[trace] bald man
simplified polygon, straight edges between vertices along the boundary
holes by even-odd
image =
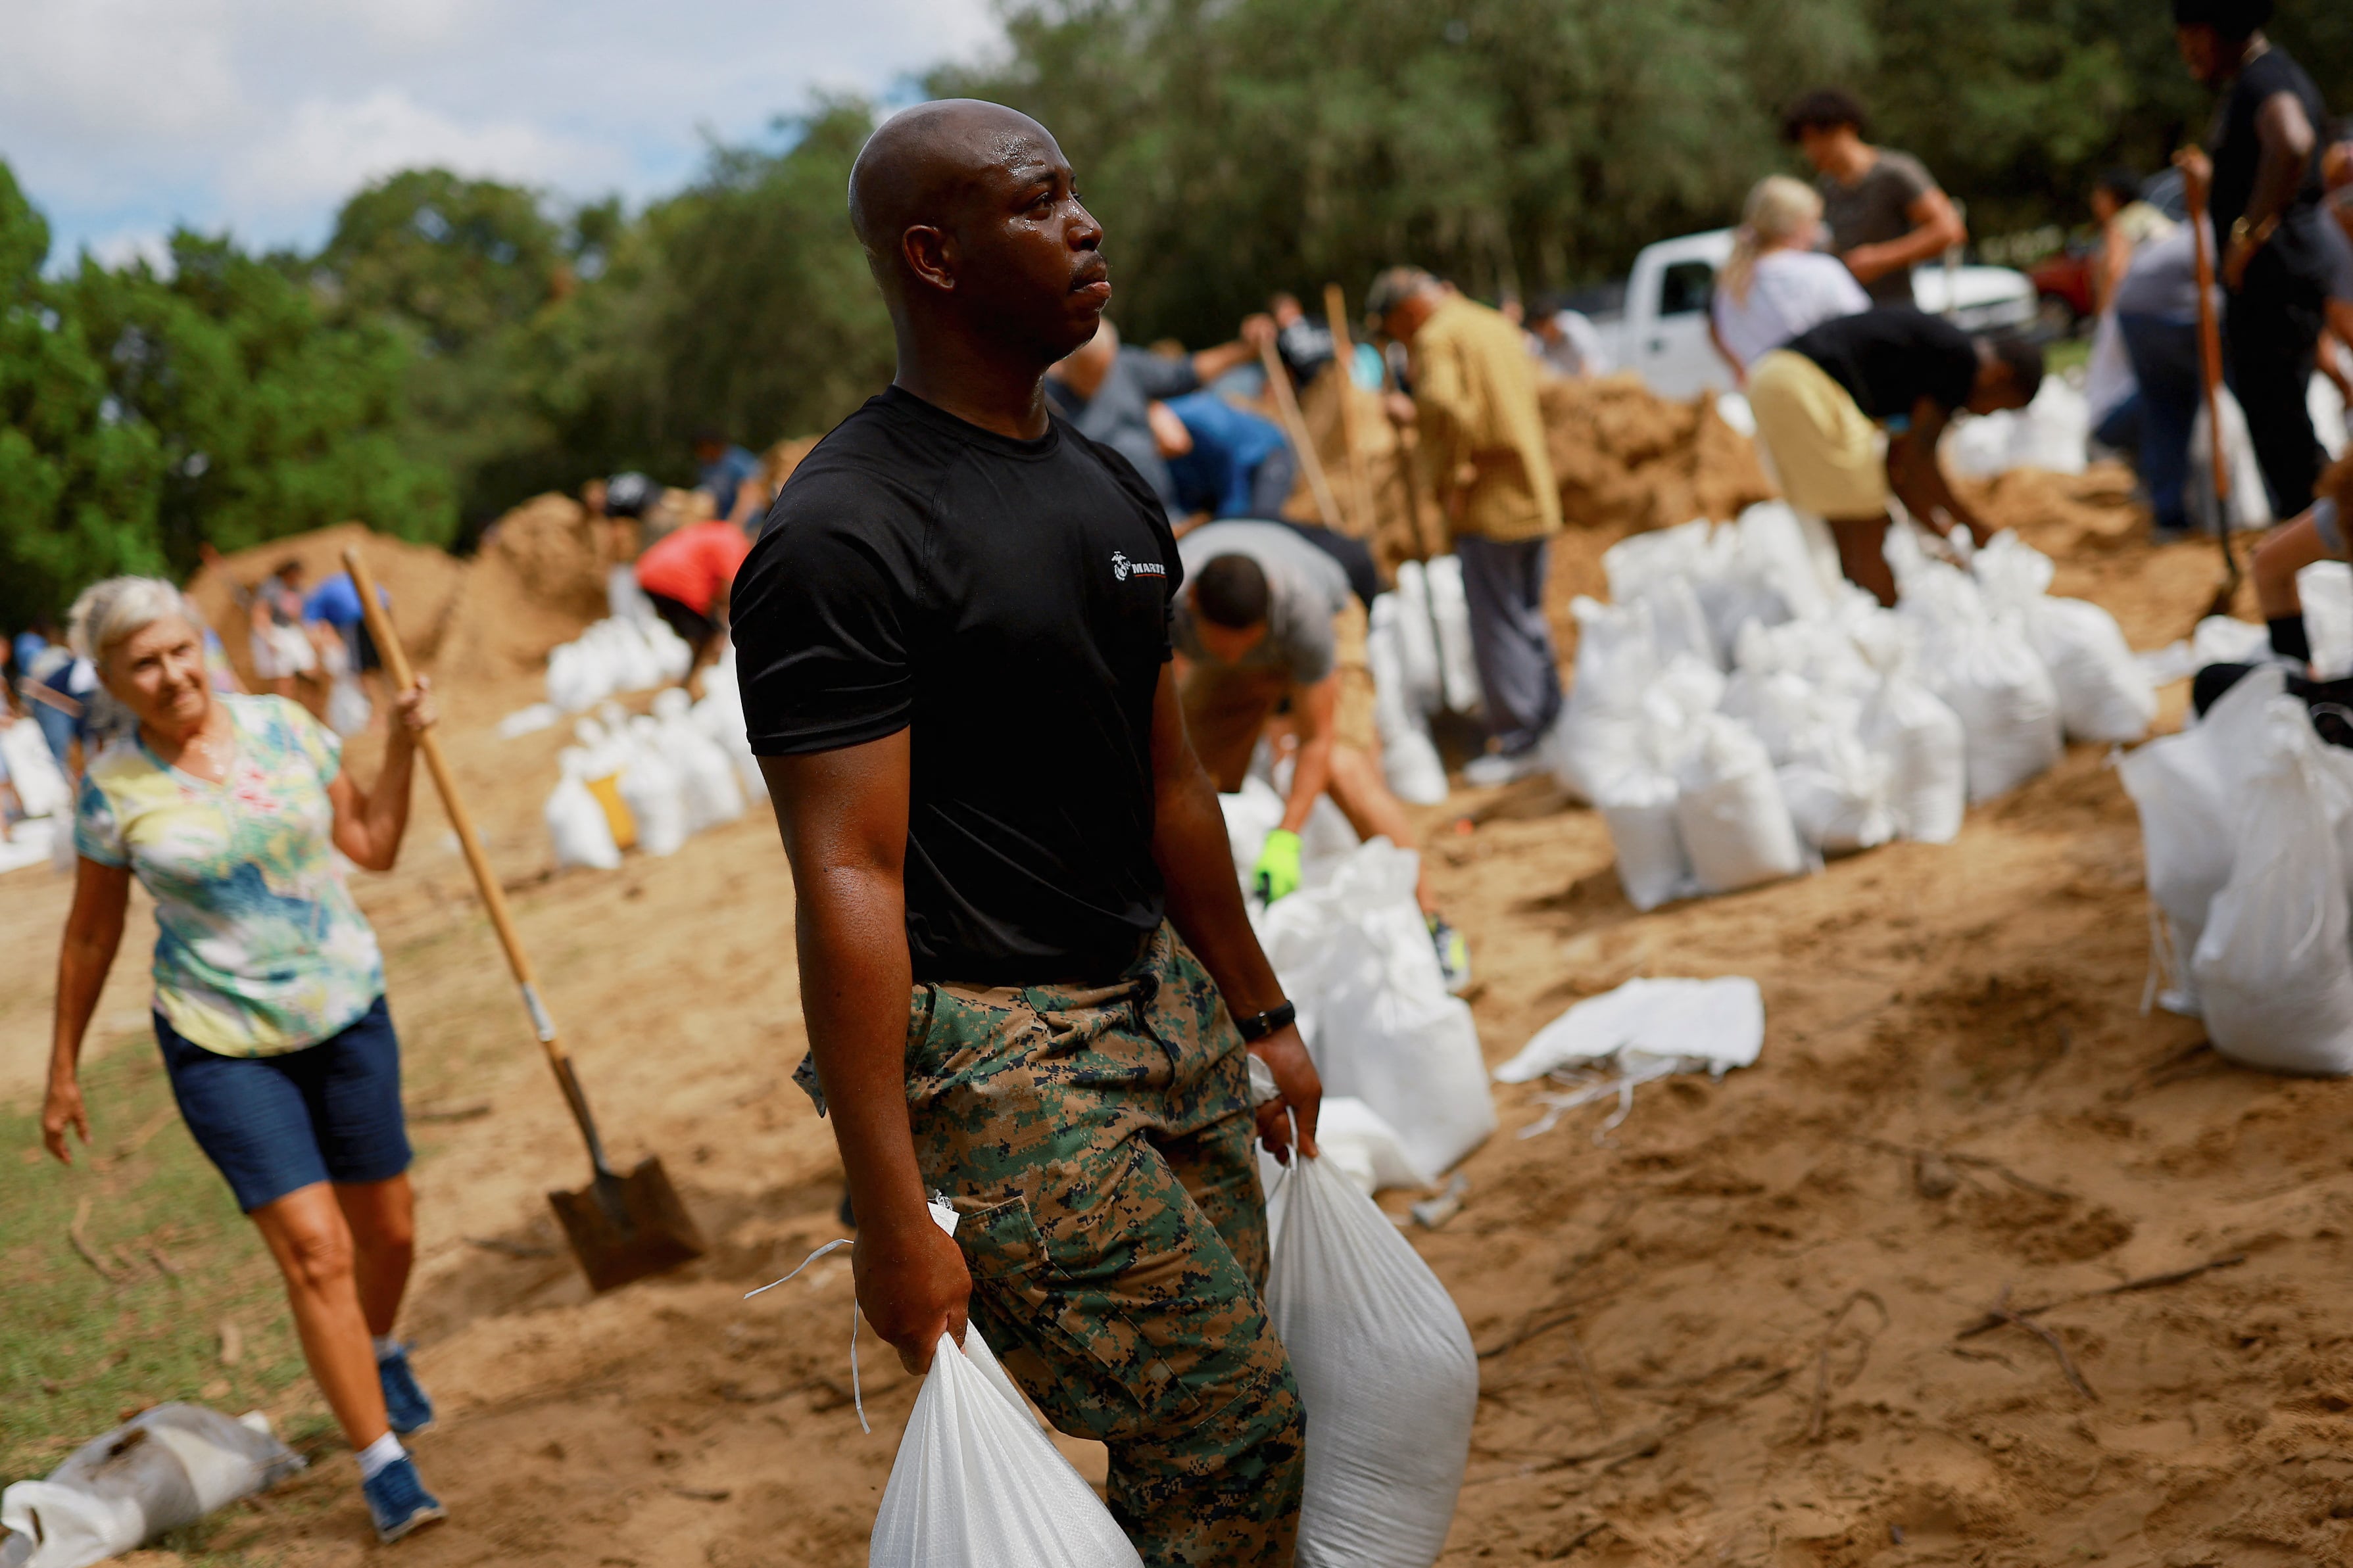
[[[1247,921],[1215,793],[1187,742],[1171,662],[1170,616],[1183,572],[1165,509],[1127,460],[1049,414],[1043,373],[1091,337],[1112,290],[1100,239],[1054,138],[1016,111],[969,100],[924,104],[887,121],[860,154],[849,188],[851,218],[895,325],[895,381],[828,436],[781,491],[733,590],[733,630],[750,742],[771,791],[795,879],[802,1002],[811,1050],[797,1077],[830,1114],[860,1231],[853,1258],[860,1309],[915,1372],[969,1320],[1060,1428],[1110,1446],[1109,1505],[1150,1565],[1290,1563],[1303,1469],[1299,1394],[1260,1298],[1269,1251],[1252,1140],[1311,1153],[1321,1089],[1280,986]],[[1267,1064],[1280,1096],[1252,1114],[1248,1055]],[[952,1240],[926,1214],[926,1193],[943,1192],[960,1215]]]

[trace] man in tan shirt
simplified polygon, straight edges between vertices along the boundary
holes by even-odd
[[[1443,506],[1462,570],[1492,752],[1464,770],[1474,784],[1503,784],[1542,768],[1541,743],[1559,715],[1563,700],[1554,644],[1543,607],[1548,537],[1563,527],[1558,491],[1549,462],[1537,400],[1535,366],[1519,330],[1501,313],[1466,299],[1426,272],[1400,267],[1379,275],[1368,298],[1368,313],[1385,332],[1411,350],[1412,397],[1393,399],[1391,417],[1419,426],[1424,465]]]

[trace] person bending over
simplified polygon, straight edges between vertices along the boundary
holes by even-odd
[[[736,582],[734,634],[751,749],[760,756],[792,868],[807,1057],[796,1077],[830,1115],[860,1230],[852,1264],[862,1313],[916,1373],[971,1322],[1058,1427],[1109,1446],[1108,1505],[1153,1568],[1292,1562],[1303,1474],[1303,1415],[1295,1380],[1261,1300],[1269,1247],[1252,1138],[1312,1153],[1321,1084],[1246,916],[1218,799],[1188,742],[1173,668],[1168,619],[1185,572],[1162,500],[1125,458],[1050,412],[1044,373],[1093,336],[1111,289],[1099,226],[1074,194],[1071,166],[1045,128],[999,105],[947,100],[902,111],[875,132],[853,165],[850,216],[895,327],[896,379],[829,434],[800,466]],[[1268,1064],[1280,1096],[1252,1115],[1248,1054]],[[927,1192],[945,1193],[962,1217],[952,1239],[926,1213]]]
[[[1965,408],[1978,414],[2024,407],[2039,389],[2043,371],[2042,351],[2021,339],[1977,340],[1941,319],[1903,307],[1879,309],[1823,322],[1757,362],[1749,379],[1748,398],[1785,497],[1793,508],[1826,520],[1835,539],[1843,574],[1890,606],[1896,602],[1896,585],[1883,552],[1891,491],[1914,520],[1942,536],[1962,524],[1981,545],[1991,531],[1954,494],[1937,459],[1937,442],[1952,415]],[[1878,429],[1883,426],[1890,436],[1883,461],[1878,452]]]
[[[1286,708],[1298,743],[1285,813],[1261,851],[1254,877],[1255,889],[1270,903],[1297,889],[1300,882],[1302,830],[1318,797],[1327,793],[1361,837],[1385,837],[1400,847],[1415,847],[1411,824],[1380,773],[1372,676],[1366,661],[1366,615],[1336,561],[1279,524],[1248,521],[1213,523],[1188,533],[1179,547],[1189,585],[1176,600],[1174,636],[1187,731],[1213,784],[1224,794],[1240,789],[1261,736]],[[1470,980],[1467,947],[1439,910],[1424,864],[1415,890],[1450,989],[1460,991]]]
[[[71,639],[137,726],[89,761],[74,822],[79,876],[61,947],[43,1139],[55,1158],[70,1164],[69,1129],[89,1143],[90,1121],[77,1078],[80,1047],[122,934],[131,880],[137,879],[155,901],[153,1026],[174,1098],[194,1139],[220,1171],[281,1269],[306,1363],[359,1459],[365,1500],[380,1539],[388,1542],[444,1516],[397,1439],[431,1425],[433,1411],[393,1333],[414,1253],[414,1225],[396,1039],[386,1008],[378,942],[350,894],[335,854],[370,870],[391,869],[406,830],[416,738],[435,721],[424,683],[400,695],[376,784],[364,791],[343,764],[339,740],[292,700],[216,693],[206,679],[201,635],[179,590],[155,579],[117,577],[87,589],[71,612]]]
[[[713,518],[689,524],[659,539],[637,560],[635,570],[638,586],[646,595],[658,616],[687,643],[693,656],[681,684],[691,688],[699,673],[720,656],[734,574],[753,547],[739,524],[725,518]]]

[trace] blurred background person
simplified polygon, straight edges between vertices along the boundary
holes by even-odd
[[[1761,180],[1750,190],[1730,256],[1718,275],[1710,312],[1711,340],[1743,387],[1748,365],[1820,322],[1870,309],[1871,299],[1845,265],[1819,249],[1825,237],[1820,194],[1793,177],[1776,174]]]
[[[1046,394],[1055,411],[1089,438],[1113,447],[1133,465],[1160,500],[1172,521],[1186,515],[1164,453],[1163,437],[1155,433],[1149,405],[1197,391],[1236,367],[1257,360],[1259,350],[1245,338],[1176,358],[1123,345],[1116,329],[1106,318],[1090,342],[1056,364],[1048,374]]]
[[[1865,142],[1866,113],[1857,98],[1839,89],[1819,89],[1799,98],[1784,115],[1783,138],[1798,146],[1816,171],[1833,250],[1877,305],[1915,305],[1913,269],[1968,240],[1967,229],[1957,208],[1923,163],[1912,155]]]
[[[1569,308],[1556,299],[1539,300],[1537,310],[1527,325],[1531,349],[1546,371],[1567,379],[1593,378],[1609,374],[1615,364],[1599,330],[1585,313]]]

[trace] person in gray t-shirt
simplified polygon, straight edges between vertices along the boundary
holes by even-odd
[[[1921,163],[1907,153],[1874,147],[1862,140],[1865,114],[1857,100],[1839,89],[1819,89],[1799,99],[1784,117],[1784,139],[1799,146],[1816,170],[1833,249],[1877,305],[1914,306],[1913,269],[1967,240],[1967,229],[1955,205]]]
[[[1087,437],[1118,450],[1151,486],[1173,521],[1183,514],[1166,458],[1190,448],[1182,423],[1167,415],[1155,426],[1153,405],[1192,392],[1259,355],[1253,342],[1241,340],[1176,358],[1123,345],[1113,323],[1104,319],[1093,339],[1050,369],[1044,387],[1051,407]],[[1272,331],[1245,323],[1254,333]]]
[[[1366,613],[1335,559],[1281,524],[1231,520],[1198,527],[1178,542],[1185,584],[1172,607],[1171,637],[1179,659],[1179,691],[1192,748],[1220,794],[1241,789],[1261,736],[1287,712],[1297,744],[1284,816],[1266,842],[1253,873],[1253,890],[1270,902],[1297,889],[1300,874],[1300,834],[1319,796],[1327,793],[1361,837],[1385,837],[1403,847],[1417,842],[1409,817],[1381,774],[1371,675],[1366,662]],[[1425,870],[1416,890],[1451,987],[1468,982],[1468,959],[1461,937],[1440,917]]]

